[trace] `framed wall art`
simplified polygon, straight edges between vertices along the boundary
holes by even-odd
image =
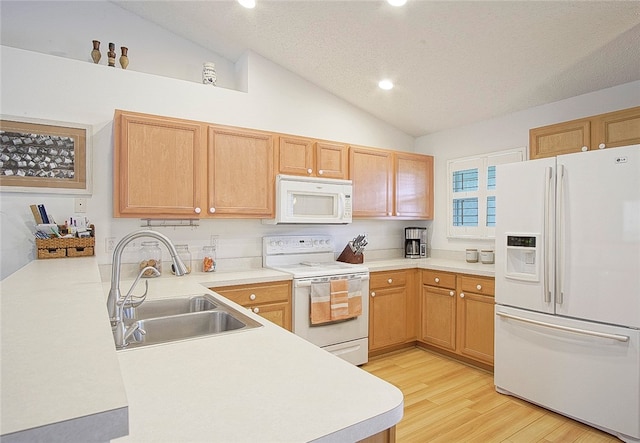
[[[91,194],[92,175],[91,160],[91,126],[64,122],[31,119],[2,115],[0,119],[0,190],[7,192],[26,192],[76,194]]]

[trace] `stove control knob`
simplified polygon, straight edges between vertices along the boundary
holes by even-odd
[[[278,241],[277,244],[279,247],[283,247],[284,246],[284,242],[282,241]]]

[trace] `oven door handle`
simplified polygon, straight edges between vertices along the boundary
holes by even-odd
[[[315,279],[303,279],[295,280],[294,278],[294,287],[298,288],[305,287],[310,287],[312,283]],[[369,280],[369,276],[368,275],[365,275],[361,276],[354,276],[354,278],[356,277],[360,277],[360,278],[363,282]],[[347,277],[341,276],[337,279],[350,279],[350,277]],[[330,278],[327,278],[327,280],[315,280],[318,281],[327,281],[327,282],[331,280]]]

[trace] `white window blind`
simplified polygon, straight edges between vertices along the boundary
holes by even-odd
[[[496,175],[495,165],[525,160],[525,147],[517,149],[497,152],[484,155],[452,160],[447,162],[448,189],[448,236],[464,238],[495,238],[496,213],[500,209],[496,207],[495,193],[496,183],[499,179]]]

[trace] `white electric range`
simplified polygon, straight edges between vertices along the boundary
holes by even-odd
[[[263,266],[291,274],[293,278],[292,300],[293,308],[293,332],[339,357],[354,364],[359,365],[368,362],[368,317],[369,269],[364,265],[339,262],[335,260],[335,243],[329,235],[307,235],[305,236],[272,236],[263,238]],[[362,314],[352,319],[312,325],[310,317],[311,283],[328,281],[336,279],[360,279],[360,288],[362,304]]]

